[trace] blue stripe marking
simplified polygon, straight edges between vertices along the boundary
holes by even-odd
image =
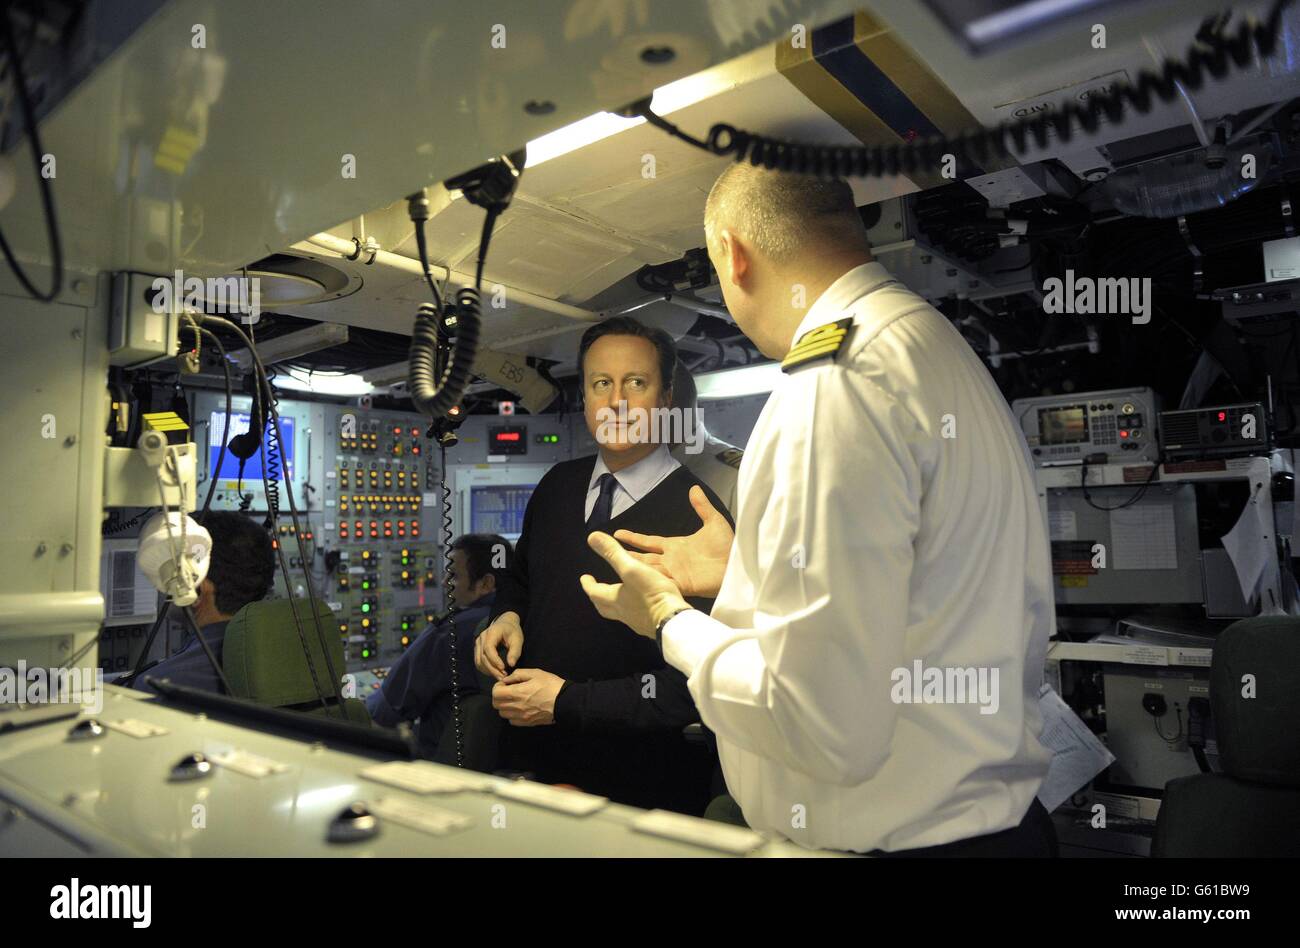
[[[909,132],[915,132],[918,137],[939,137],[942,133],[883,72],[854,44],[854,22],[852,16],[813,31],[813,53],[817,62],[902,139],[907,140]],[[974,166],[962,168],[962,176],[984,173]]]

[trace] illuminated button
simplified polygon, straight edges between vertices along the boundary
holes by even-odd
[[[401,622],[401,628],[403,632],[409,630],[410,624],[406,621]]]
[[[340,623],[340,633],[347,633],[349,627],[347,623]]]
[[[371,555],[371,551],[366,550],[362,552],[362,560],[370,559]]]
[[[371,608],[369,602],[361,604],[361,613],[369,613]],[[363,584],[363,588],[368,588],[368,584]]]
[[[401,641],[402,646],[405,647],[409,646],[410,642],[410,638],[407,636],[402,636]]]
[[[363,618],[361,621],[361,627],[364,629],[369,628],[371,624],[371,620],[368,618]]]
[[[363,648],[361,653],[363,658],[368,658],[370,654],[369,649],[365,649]]]

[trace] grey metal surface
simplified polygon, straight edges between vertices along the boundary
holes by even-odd
[[[384,759],[335,750],[206,718],[124,689],[107,686],[101,720],[133,719],[168,728],[165,736],[137,738],[112,730],[96,741],[68,742],[69,719],[0,735],[0,798],[24,816],[6,820],[0,807],[0,856],[56,855],[76,849],[99,855],[251,856],[712,856],[719,850],[638,833],[627,824],[642,811],[614,804],[585,817],[570,816],[480,790],[422,796],[362,778],[360,771]],[[470,818],[469,828],[437,837],[384,820],[376,838],[345,844],[327,842],[328,823],[350,803],[384,798],[420,802]],[[207,780],[168,782],[168,772],[183,756],[198,751],[210,756],[229,750],[244,751],[287,765],[287,770],[261,778],[246,776],[219,765]],[[752,853],[758,856],[820,855],[783,841],[768,841]]]
[[[1056,603],[1096,605],[1156,603],[1193,603],[1205,600],[1197,526],[1196,490],[1192,484],[1153,484],[1140,499],[1123,510],[1135,513],[1170,507],[1175,533],[1177,568],[1119,568],[1117,558],[1128,552],[1115,543],[1112,516],[1123,516],[1109,510],[1129,501],[1140,488],[1135,486],[1090,488],[1088,499],[1080,489],[1053,490],[1048,493],[1048,515],[1058,524],[1062,515],[1075,525],[1073,539],[1060,539],[1052,533],[1053,563],[1088,563],[1087,571],[1076,570],[1058,577]],[[1107,552],[1106,568],[1091,570],[1094,544],[1101,544]]]

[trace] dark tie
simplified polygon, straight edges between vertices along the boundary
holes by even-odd
[[[606,526],[611,518],[613,499],[614,494],[619,485],[616,479],[612,473],[603,473],[598,480],[600,492],[586,525],[589,531],[600,530]]]

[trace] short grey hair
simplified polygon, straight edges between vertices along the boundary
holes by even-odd
[[[746,162],[732,163],[716,180],[708,196],[705,212],[706,241],[711,254],[720,250],[720,232],[724,227],[734,230],[751,245],[778,263],[786,263],[811,250],[819,249],[830,243],[868,246],[864,226],[856,208],[851,188],[844,180],[824,180],[807,175],[770,171]]]

